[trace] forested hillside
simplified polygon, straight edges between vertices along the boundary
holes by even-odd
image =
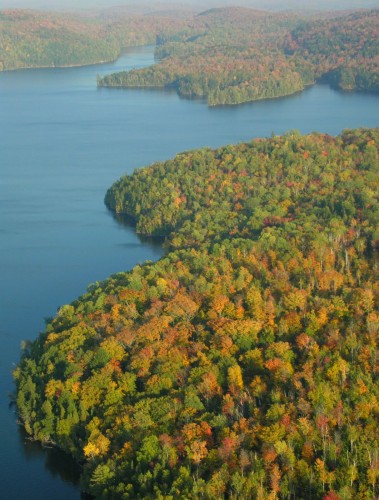
[[[27,345],[16,373],[18,413],[30,436],[62,448],[84,463],[83,487],[99,498],[207,498],[254,498],[258,499],[293,498],[371,500],[379,495],[379,396],[378,373],[379,291],[379,129],[347,131],[337,138],[321,134],[303,136],[296,132],[233,146],[187,152],[121,179],[106,193],[107,206],[132,218],[139,233],[167,236],[168,254],[156,263],[148,263],[90,286],[87,293],[70,305],[64,305],[35,342]]]
[[[0,11],[0,70],[37,67],[55,67],[92,64],[117,59],[122,49],[128,46],[155,44],[157,35],[163,31],[168,32],[181,26],[181,21],[174,14],[161,16],[158,12],[155,16],[137,15],[130,15],[128,10],[99,12],[95,15],[74,13],[76,14],[14,9]]]
[[[161,60],[159,64],[146,69],[117,73],[105,77],[99,81],[99,86],[150,87],[175,87],[181,96],[206,98],[209,105],[235,104],[260,99],[278,97],[292,94],[319,80],[326,80],[340,89],[379,91],[379,10],[363,11],[311,18],[289,13],[273,13],[233,7],[222,9],[213,9],[196,16],[185,29],[160,38],[156,54]]]

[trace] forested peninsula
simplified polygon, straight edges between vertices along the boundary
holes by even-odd
[[[107,206],[134,219],[138,233],[166,237],[167,254],[156,263],[147,263],[90,286],[86,294],[60,309],[36,341],[26,345],[15,375],[19,416],[31,437],[46,443],[53,443],[74,456],[83,466],[83,488],[99,498],[161,499],[188,498],[254,498],[258,499],[293,498],[370,500],[379,494],[379,387],[378,382],[379,280],[379,129],[347,130],[337,137],[316,133],[304,136],[296,132],[232,146],[186,152],[120,179],[106,194]]]
[[[99,79],[98,85],[110,87],[152,87],[175,88],[182,97],[205,98],[210,106],[240,103],[289,95],[302,90],[316,81],[325,81],[340,89],[374,91],[379,91],[379,11],[375,10],[313,16],[293,13],[272,13],[245,8],[230,7],[209,10],[198,15],[183,29],[172,32],[171,36],[164,34],[158,38],[156,56],[159,62],[152,67],[109,75]]]

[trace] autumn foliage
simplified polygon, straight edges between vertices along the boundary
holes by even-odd
[[[377,241],[379,237],[379,129],[346,131],[339,137],[317,134],[303,136],[296,132],[215,150],[206,149],[183,153],[172,160],[139,170],[117,182],[107,193],[107,205],[134,218],[138,232],[165,235],[168,253],[156,263],[149,263],[90,286],[87,293],[71,304],[62,307],[43,333],[26,351],[16,372],[18,411],[28,433],[42,441],[55,443],[84,463],[83,480],[86,489],[99,498],[258,498],[372,499],[379,495],[379,407],[378,374],[379,290]]]

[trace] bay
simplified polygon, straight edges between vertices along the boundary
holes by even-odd
[[[0,74],[0,423],[0,479],[6,498],[29,499],[54,499],[80,498],[78,469],[68,457],[56,450],[48,450],[28,441],[16,422],[15,408],[9,405],[9,394],[14,391],[12,372],[19,359],[21,340],[35,339],[44,326],[44,318],[54,315],[58,307],[84,293],[88,284],[145,261],[158,259],[163,253],[159,244],[138,238],[132,228],[119,224],[103,203],[105,191],[120,176],[155,161],[170,158],[180,151],[206,146],[215,147],[296,129],[304,133],[315,131],[338,134],[345,128],[379,126],[379,95],[337,92],[326,85],[317,85],[291,97],[256,102],[235,107],[208,108],[202,100],[182,100],[174,91],[96,88],[96,75],[153,64],[153,46],[128,49],[116,63],[76,68],[28,70]]]

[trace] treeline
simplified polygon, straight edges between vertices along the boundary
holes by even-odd
[[[161,31],[170,33],[173,28],[178,29],[184,22],[172,16],[159,16],[129,15],[127,10],[119,12],[117,17],[111,15],[112,11],[106,15],[100,12],[95,15],[53,13],[17,9],[0,11],[0,70],[8,70],[20,68],[45,67],[56,67],[91,64],[115,60],[124,47],[151,44],[156,44],[156,38]]]
[[[149,263],[90,286],[86,294],[73,303],[62,307],[37,341],[26,345],[21,362],[15,372],[18,411],[28,433],[38,440],[54,443],[84,463],[83,487],[99,498],[254,498],[258,499],[301,498],[368,500],[379,495],[379,396],[378,373],[379,289],[378,273],[379,227],[379,129],[347,131],[337,138],[320,134],[303,136],[296,132],[215,150],[205,149],[180,154],[170,161],[155,164],[117,182],[106,194],[108,207],[134,218],[139,233],[166,236],[169,253],[156,263]]]
[[[211,9],[193,19],[192,25],[169,36],[161,36],[155,56],[160,59],[160,63],[150,68],[106,76],[99,82],[99,86],[150,87],[175,87],[181,96],[206,98],[209,105],[234,104],[266,98],[279,97],[297,92],[318,80],[325,79],[341,89],[378,91],[379,87],[379,45],[377,33],[379,28],[379,11],[364,11],[327,18],[303,18],[296,14],[275,14],[239,8]]]

